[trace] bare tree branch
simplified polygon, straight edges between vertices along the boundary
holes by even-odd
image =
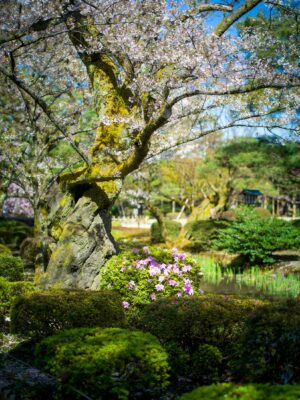
[[[246,0],[244,4],[243,4],[221,20],[221,21],[214,30],[213,33],[215,36],[220,37],[239,19],[249,11],[251,10],[257,5],[263,1],[261,0]]]
[[[0,72],[14,83],[18,87],[30,96],[40,107],[48,118],[58,131],[62,133],[67,140],[80,157],[86,164],[90,165],[90,161],[85,154],[82,153],[72,138],[68,134],[64,128],[55,118],[52,112],[46,102],[29,88],[25,83],[14,75],[9,73],[0,65]]]
[[[263,89],[278,89],[276,90],[285,89],[289,89],[297,87],[300,87],[300,82],[294,83],[291,82],[286,84],[276,83],[261,83],[250,86],[239,87],[223,90],[213,90],[209,91],[205,90],[197,89],[193,91],[182,94],[174,98],[169,104],[170,107],[173,107],[177,103],[186,98],[200,95],[211,96],[218,96],[231,95],[244,94],[254,92]]]

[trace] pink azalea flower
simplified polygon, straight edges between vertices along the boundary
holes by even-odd
[[[157,300],[156,299],[156,295],[157,294],[154,293],[150,294],[150,299],[153,301]]]
[[[130,304],[129,302],[125,301],[123,301],[122,304],[124,309],[128,309]]]
[[[178,297],[182,297],[182,293],[181,292],[177,292],[176,295]]]
[[[158,277],[158,280],[160,283],[164,281],[165,279],[165,277],[161,275],[161,276]]]
[[[157,266],[158,264],[154,257],[152,256],[148,256],[145,260],[144,258],[144,263],[145,265],[149,265],[150,263],[150,266]]]
[[[144,246],[143,249],[144,254],[148,255],[149,253],[149,248],[146,246]]]
[[[173,253],[174,260],[177,261],[183,261],[185,258],[186,257],[184,253],[179,253],[177,254]]]
[[[179,274],[180,271],[178,266],[176,265],[174,265],[173,268],[173,272],[177,274]]]
[[[185,292],[186,293],[189,295],[193,295],[194,291],[192,286],[190,280],[186,279],[185,282],[183,289]]]
[[[157,291],[163,291],[164,289],[164,285],[162,284],[156,284],[155,287]]]
[[[189,265],[185,265],[182,267],[182,271],[184,272],[188,272],[193,268]]]
[[[135,283],[132,279],[131,281],[129,281],[128,285],[128,289],[131,290],[133,290],[135,287]]]
[[[159,267],[150,267],[149,272],[149,274],[151,277],[157,275],[161,273],[159,272],[161,272]]]
[[[178,286],[178,282],[172,279],[168,281],[169,285],[172,286]]]

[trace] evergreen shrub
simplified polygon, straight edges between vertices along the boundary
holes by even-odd
[[[167,239],[171,241],[173,241],[177,239],[180,233],[181,229],[181,225],[179,222],[172,220],[166,220],[165,223]],[[151,226],[151,239],[152,243],[162,243],[163,239],[160,232],[159,226],[157,222],[154,222]]]
[[[276,251],[293,248],[299,248],[300,244],[300,239],[299,230],[289,222],[274,218],[265,218],[258,214],[255,209],[249,207],[245,208],[241,208],[237,215],[236,220],[232,222],[225,228],[219,231],[217,238],[213,241],[213,245],[219,249],[226,250],[230,253],[234,253],[242,255],[246,261],[259,264],[266,263],[271,263],[275,261],[271,254]]]
[[[200,387],[189,393],[184,394],[180,399],[181,400],[233,400],[299,400],[300,396],[300,385],[274,385],[264,384],[266,385],[259,384],[235,385],[228,383]]]
[[[54,290],[52,291],[38,292],[21,296],[17,298],[12,307],[11,314],[11,328],[12,332],[22,334],[36,338],[48,336],[52,335],[61,330],[66,329],[84,327],[116,327],[123,326],[125,322],[125,317],[120,298],[117,294],[110,291],[61,290]]]
[[[35,354],[36,365],[70,385],[95,399],[122,399],[122,400],[139,398],[146,399],[160,398],[159,392],[168,385],[168,373],[169,369],[167,355],[155,337],[147,333],[117,328],[95,329],[83,328],[68,330],[45,339],[37,346]]]
[[[21,258],[6,254],[0,254],[0,277],[4,277],[6,279],[10,281],[22,281],[24,277],[24,267],[23,262]]]

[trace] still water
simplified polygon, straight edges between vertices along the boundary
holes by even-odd
[[[261,294],[291,297],[296,297],[300,295],[300,276],[293,273],[287,274],[275,269],[263,269],[257,266],[241,270],[235,271],[230,268],[223,268],[220,264],[209,258],[199,256],[195,258],[199,264],[203,273],[203,278],[201,286],[202,290],[207,293],[240,294],[258,295]]]

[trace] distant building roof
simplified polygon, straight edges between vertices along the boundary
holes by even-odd
[[[242,194],[246,195],[257,196],[261,196],[264,194],[260,192],[262,191],[255,189],[244,189],[242,192]]]

